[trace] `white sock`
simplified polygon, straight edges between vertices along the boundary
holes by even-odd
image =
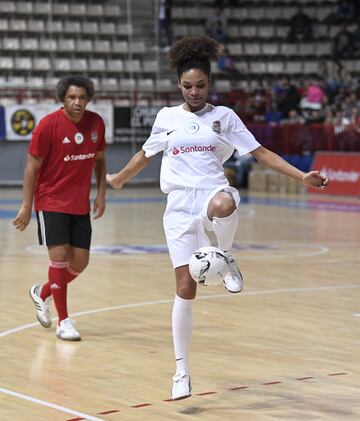
[[[236,232],[238,224],[238,213],[237,208],[232,214],[228,216],[223,218],[213,217],[213,227],[218,243],[218,249],[225,251],[229,251],[232,247]]]
[[[172,313],[172,325],[173,339],[176,362],[176,372],[183,372],[188,373],[188,356],[192,331],[193,320],[192,315],[192,308],[194,299],[188,300],[182,298],[176,295],[175,298]]]

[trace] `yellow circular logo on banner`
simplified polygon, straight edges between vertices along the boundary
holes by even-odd
[[[14,113],[11,118],[11,126],[15,133],[19,134],[17,135],[25,136],[32,132],[35,126],[35,118],[31,112],[25,109],[19,109],[14,112]]]

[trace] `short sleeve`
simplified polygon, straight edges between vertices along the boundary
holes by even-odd
[[[31,140],[29,146],[28,150],[29,154],[37,157],[46,158],[49,152],[51,144],[52,134],[52,126],[47,119],[40,121],[33,131]]]
[[[168,137],[166,134],[167,129],[166,124],[167,106],[159,111],[154,122],[151,133],[149,137],[143,145],[142,148],[144,151],[146,157],[150,157],[155,155],[160,152],[165,150],[168,145]]]
[[[106,146],[105,129],[105,124],[103,119],[99,114],[98,118],[98,122],[99,132],[100,136],[99,137],[98,147],[98,151],[102,151],[105,150]]]
[[[259,142],[255,138],[253,134],[247,129],[245,125],[239,117],[232,110],[229,114],[229,119],[227,129],[226,137],[229,142],[233,145],[240,155],[244,155],[251,152],[261,146]]]

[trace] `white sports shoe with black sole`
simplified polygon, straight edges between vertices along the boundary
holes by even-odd
[[[173,377],[172,398],[174,400],[179,400],[187,398],[191,396],[191,380],[190,375],[183,372],[178,372],[180,373],[176,373]]]
[[[65,318],[67,319],[62,320],[58,326],[57,327],[56,332],[56,336],[60,339],[68,341],[80,341],[81,337],[79,333],[74,327],[75,322],[69,318]]]
[[[29,292],[30,296],[34,303],[36,308],[36,312],[37,318],[41,325],[46,328],[50,328],[52,323],[52,319],[50,309],[50,305],[51,297],[47,298],[45,301],[41,299],[40,295],[41,285],[35,285],[30,288]]]
[[[225,287],[229,292],[234,293],[238,293],[242,291],[244,282],[243,279],[242,275],[237,265],[235,257],[230,254],[225,254],[228,259],[229,272],[225,277],[223,282]]]

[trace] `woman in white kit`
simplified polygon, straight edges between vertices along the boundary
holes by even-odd
[[[229,108],[222,106],[214,106],[206,102],[210,81],[210,60],[217,60],[220,48],[218,43],[207,37],[186,37],[174,43],[169,52],[169,63],[177,72],[178,84],[185,102],[178,106],[161,108],[154,123],[151,134],[140,150],[119,173],[107,176],[107,181],[115,188],[120,188],[146,166],[152,157],[159,152],[163,153],[160,177],[160,189],[168,195],[166,208],[163,219],[164,229],[172,263],[175,270],[176,292],[172,314],[172,326],[176,363],[176,372],[173,378],[172,397],[175,401],[191,396],[191,385],[188,364],[188,354],[192,329],[192,308],[196,293],[196,284],[189,274],[188,263],[193,252],[200,247],[211,245],[205,230],[213,231],[218,241],[218,247],[226,253],[229,261],[229,273],[224,280],[224,286],[229,292],[238,293],[243,289],[243,280],[231,250],[238,223],[238,207],[240,200],[238,191],[229,185],[224,175],[223,163],[231,156],[235,149],[242,155],[249,153],[260,163],[281,173],[294,178],[310,186],[325,188],[328,180],[316,171],[304,173],[289,164],[276,154],[261,146],[236,114]]]

